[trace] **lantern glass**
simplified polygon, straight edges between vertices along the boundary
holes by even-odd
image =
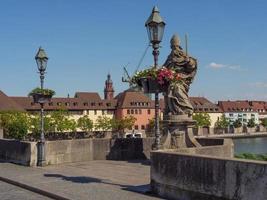
[[[152,22],[148,24],[147,27],[148,36],[151,43],[159,43],[161,42],[163,37],[165,24],[163,23],[156,23]]]
[[[47,63],[48,59],[46,58],[41,58],[37,57],[36,60],[36,61],[38,68],[39,71],[45,71],[47,66]]]

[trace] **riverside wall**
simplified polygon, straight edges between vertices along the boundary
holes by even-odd
[[[216,200],[249,200],[253,199],[262,200],[266,200],[267,194],[267,162],[228,158],[223,156],[219,151],[213,152],[212,156],[203,154],[203,150],[197,151],[192,152],[176,151],[177,152],[160,151],[155,151],[151,152],[151,186],[152,192],[162,197],[169,199],[196,200],[194,199],[203,200],[209,199]]]
[[[150,159],[150,150],[152,149],[152,145],[154,141],[154,138],[142,138],[128,139],[122,138],[124,139],[81,139],[69,140],[45,141],[46,159],[47,165],[59,164],[63,163],[76,162],[88,161],[93,160],[121,160],[144,159]],[[36,142],[19,141],[6,139],[0,139],[0,159],[28,166],[36,166],[37,160],[37,151]]]

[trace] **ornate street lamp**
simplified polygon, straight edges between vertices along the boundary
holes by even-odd
[[[41,110],[40,114],[41,118],[41,131],[40,140],[38,143],[38,154],[37,165],[39,166],[43,166],[46,164],[45,157],[45,146],[44,127],[44,102],[40,102]],[[41,90],[43,90],[44,80],[44,76],[47,65],[48,58],[44,50],[40,47],[35,57],[35,58],[40,75],[41,86]]]
[[[159,14],[159,9],[155,6],[153,9],[151,14],[145,24],[146,28],[147,28],[148,36],[153,48],[154,63],[154,67],[157,68],[158,66],[159,47],[159,43],[161,42],[163,35],[164,31],[165,23]],[[157,151],[160,147],[160,139],[159,120],[159,91],[156,91],[155,94],[155,138],[156,136],[155,144],[155,148]]]

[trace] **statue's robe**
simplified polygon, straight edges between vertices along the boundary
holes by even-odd
[[[193,108],[190,102],[188,95],[190,84],[191,84],[196,73],[197,67],[197,62],[194,58],[186,56],[186,55],[182,50],[180,46],[178,49],[173,49],[169,56],[164,64],[165,68],[171,68],[181,75],[182,79],[181,83],[179,83],[173,86],[168,86],[168,91],[164,94],[165,104],[165,114],[171,114],[175,115],[184,114],[192,115],[193,111]]]

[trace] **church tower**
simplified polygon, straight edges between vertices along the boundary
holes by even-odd
[[[114,95],[113,82],[112,82],[110,74],[107,75],[107,80],[105,82],[104,95],[104,99],[109,100],[113,99]]]

